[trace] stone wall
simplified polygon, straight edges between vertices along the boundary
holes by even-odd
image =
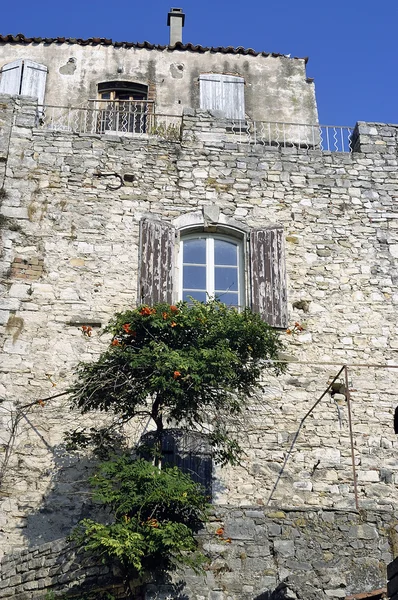
[[[136,304],[140,219],[150,217],[176,223],[183,217],[216,207],[221,221],[231,219],[246,229],[276,223],[284,225],[288,279],[289,323],[299,322],[305,331],[282,335],[291,362],[284,377],[264,376],[264,393],[255,398],[239,426],[247,453],[244,467],[214,470],[214,501],[220,504],[351,509],[355,506],[348,407],[342,378],[305,421],[292,452],[288,452],[300,421],[344,363],[348,363],[351,393],[353,446],[360,509],[396,508],[398,474],[397,443],[393,427],[397,382],[396,359],[398,344],[396,323],[398,242],[396,200],[398,194],[396,126],[360,123],[356,131],[354,153],[327,153],[316,149],[267,147],[245,143],[208,114],[190,111],[184,116],[182,140],[176,141],[147,136],[129,137],[85,135],[49,131],[36,126],[34,102],[3,97],[1,114],[0,169],[4,176],[2,196],[2,265],[0,318],[2,341],[0,396],[6,400],[0,406],[2,456],[6,457],[0,500],[0,554],[21,545],[34,545],[62,537],[91,507],[82,483],[92,467],[91,459],[68,454],[63,444],[63,432],[79,424],[95,423],[96,416],[83,418],[71,412],[64,397],[39,404],[42,399],[65,390],[77,361],[95,359],[108,341],[98,330],[116,312]],[[20,264],[40,266],[39,276],[21,280]],[[146,425],[138,422],[130,438],[133,444]],[[81,324],[93,326],[93,336],[84,336]],[[119,179],[100,175],[118,173],[125,184],[116,190]]]
[[[322,600],[344,598],[351,594],[364,593],[386,587],[386,565],[391,559],[398,528],[393,515],[385,511],[371,511],[367,512],[311,510],[262,511],[257,508],[228,509],[221,506],[214,514],[206,532],[201,534],[201,542],[209,560],[207,570],[200,576],[187,572],[174,574],[175,585],[156,583],[146,587],[145,600],[163,599],[218,600],[260,600],[299,597],[308,600]],[[47,592],[77,594],[84,590],[110,589],[115,595],[119,587],[114,576],[114,587],[110,587],[108,570],[102,566],[93,566],[84,555],[78,555],[63,539],[56,542],[11,555],[3,560],[0,593],[1,600],[44,600]]]
[[[76,594],[81,596],[86,589],[108,589],[116,596],[121,586],[109,584],[110,573],[108,568],[102,565],[97,565],[86,556],[78,553],[71,544],[64,539],[60,539],[55,541],[9,555],[1,564],[0,581],[0,598],[4,599],[13,598],[17,600],[45,600],[53,592]]]

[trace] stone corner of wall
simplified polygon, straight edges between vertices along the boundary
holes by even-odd
[[[370,122],[358,121],[355,126],[351,138],[352,152],[391,154],[396,152],[397,141],[398,137],[398,125],[374,122]]]

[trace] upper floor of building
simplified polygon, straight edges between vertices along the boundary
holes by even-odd
[[[137,129],[137,119],[132,119],[131,115],[153,113],[179,116],[186,107],[216,111],[227,119],[240,122],[247,120],[272,122],[318,124],[318,117],[313,80],[306,77],[306,58],[294,58],[284,55],[231,47],[205,47],[182,42],[182,32],[185,16],[181,9],[173,8],[168,15],[170,30],[170,45],[164,46],[145,43],[117,42],[101,38],[80,39],[62,38],[27,38],[20,34],[16,36],[0,36],[0,93],[38,97],[39,105],[90,108],[95,110],[112,108],[131,123],[125,127],[126,131]]]

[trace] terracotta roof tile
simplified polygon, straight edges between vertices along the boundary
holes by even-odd
[[[200,53],[208,52],[228,54],[273,57],[285,57],[285,55],[277,53],[258,52],[251,48],[235,47],[231,46],[225,47],[206,47],[189,43],[185,44],[178,42],[173,46],[166,45],[152,44],[146,41],[141,43],[135,42],[118,41],[114,42],[110,39],[93,37],[87,39],[58,37],[54,38],[30,37],[26,37],[22,34],[12,35],[0,35],[0,44],[14,43],[19,44],[36,44],[40,43],[47,44],[74,44],[86,46],[87,45],[99,45],[129,48],[143,48],[151,50],[188,51]],[[308,61],[307,57],[304,58],[292,57],[296,59]]]

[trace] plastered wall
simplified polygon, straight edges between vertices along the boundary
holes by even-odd
[[[45,98],[45,105],[82,107],[88,105],[88,100],[98,98],[98,83],[110,81],[123,81],[139,83],[149,87],[150,99],[155,101],[156,112],[162,114],[180,115],[185,107],[199,108],[199,75],[205,73],[216,73],[236,75],[244,78],[246,114],[253,120],[313,124],[318,122],[314,85],[312,80],[307,81],[305,60],[278,56],[253,56],[241,54],[226,54],[210,50],[197,52],[188,50],[157,49],[117,47],[111,44],[45,43],[0,43],[0,67],[18,59],[29,59],[48,67]]]

